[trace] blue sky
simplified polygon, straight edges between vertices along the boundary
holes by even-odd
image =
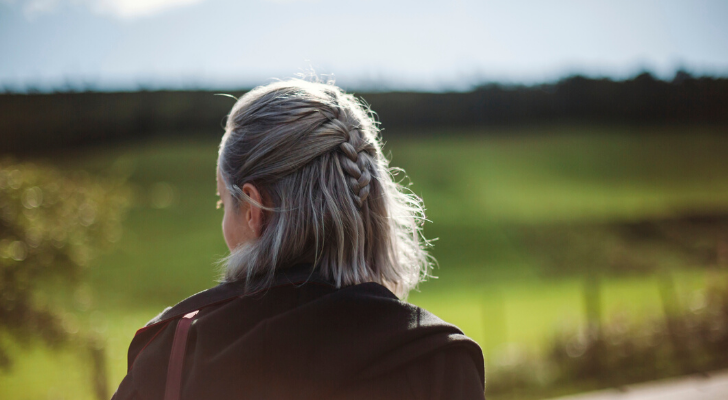
[[[683,1],[521,1],[430,1],[362,0],[358,1],[294,0],[0,0],[0,85],[12,91],[33,87],[45,90],[67,86],[110,90],[139,88],[227,88],[248,87],[314,69],[319,74],[334,74],[337,82],[345,87],[437,90],[464,89],[481,82],[531,83],[555,80],[572,73],[623,78],[647,69],[664,78],[671,77],[678,67],[700,74],[728,76],[728,1],[687,0]]]

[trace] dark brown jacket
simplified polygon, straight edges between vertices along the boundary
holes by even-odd
[[[174,336],[183,315],[199,310],[192,320],[182,351],[180,399],[484,399],[484,364],[480,347],[456,327],[446,323],[427,311],[400,300],[386,288],[376,283],[365,283],[339,289],[310,272],[310,266],[300,265],[277,274],[273,287],[263,292],[244,295],[241,283],[226,283],[197,294],[166,310],[138,331],[129,348],[128,371],[112,400],[163,399]]]

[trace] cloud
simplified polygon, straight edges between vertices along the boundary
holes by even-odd
[[[320,3],[321,0],[265,0],[268,2],[278,4],[284,4],[303,3]]]
[[[175,8],[186,6],[204,1],[205,0],[99,0],[101,1],[92,2],[94,11],[101,13],[114,15],[123,18],[132,18],[148,16]]]
[[[12,5],[19,5],[30,20],[39,14],[51,13],[59,9],[60,7],[69,5],[86,7],[92,11],[99,14],[108,15],[123,19],[130,19],[149,16],[173,9],[201,2],[206,0],[0,0],[1,2]]]

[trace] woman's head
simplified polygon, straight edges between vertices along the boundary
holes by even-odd
[[[352,96],[333,85],[299,80],[288,80],[259,87],[244,95],[232,108],[221,144],[218,162],[218,179],[230,196],[234,212],[259,212],[256,226],[243,217],[238,220],[248,223],[246,232],[253,232],[255,237],[234,248],[227,258],[226,280],[245,280],[252,283],[252,276],[263,276],[256,281],[262,288],[269,284],[276,269],[306,262],[316,264],[320,273],[342,286],[366,282],[379,282],[402,297],[428,274],[430,263],[424,247],[428,244],[420,234],[424,216],[421,200],[408,192],[392,179],[387,159],[383,156],[377,127],[367,109]]]

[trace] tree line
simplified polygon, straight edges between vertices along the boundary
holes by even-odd
[[[695,77],[680,70],[671,81],[659,80],[646,71],[628,80],[617,81],[606,78],[595,79],[582,76],[571,76],[557,82],[530,86],[517,85],[483,84],[467,92],[428,93],[420,92],[392,92],[358,93],[376,112],[383,127],[393,131],[440,127],[466,127],[500,125],[529,125],[547,123],[576,122],[614,124],[673,124],[696,123],[722,124],[728,122],[728,78],[712,77]],[[0,94],[0,153],[7,153],[121,140],[164,134],[220,134],[224,119],[234,100],[211,91],[160,91],[127,92],[66,92],[42,94]],[[237,98],[245,90],[227,92]]]

